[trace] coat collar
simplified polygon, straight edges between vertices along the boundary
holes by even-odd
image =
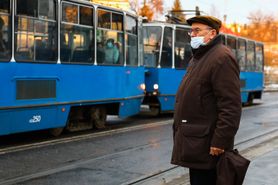
[[[210,41],[207,45],[201,46],[197,49],[193,49],[192,52],[193,50],[193,58],[198,59],[199,59],[208,51],[216,45],[219,44],[221,44],[221,36],[219,35],[217,35],[214,39]]]

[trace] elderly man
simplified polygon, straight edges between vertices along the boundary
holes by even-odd
[[[190,33],[191,39],[191,46],[193,50],[193,56],[187,69],[187,72],[182,81],[176,96],[176,100],[173,129],[174,143],[171,163],[181,166],[189,168],[191,185],[215,185],[217,177],[216,172],[216,164],[220,154],[233,148],[234,138],[239,126],[241,113],[240,78],[239,77],[239,67],[231,50],[222,44],[219,32],[221,25],[221,21],[214,17],[210,16],[197,16],[187,20],[188,24],[192,26]]]

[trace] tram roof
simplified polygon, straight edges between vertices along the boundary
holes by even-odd
[[[181,27],[188,28],[192,27],[186,24],[172,23],[160,21],[153,21],[151,22],[145,22],[144,21],[143,26],[159,26],[163,27],[167,26],[172,27]]]

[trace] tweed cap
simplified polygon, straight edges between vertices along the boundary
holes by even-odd
[[[190,26],[191,25],[194,23],[199,23],[204,24],[208,26],[209,26],[217,31],[217,33],[218,33],[222,23],[220,20],[212,16],[195,16],[197,17],[193,17],[187,20],[187,22]]]

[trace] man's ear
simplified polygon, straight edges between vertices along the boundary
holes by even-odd
[[[210,30],[212,31],[211,39],[212,39],[217,35],[217,31],[214,29]]]

